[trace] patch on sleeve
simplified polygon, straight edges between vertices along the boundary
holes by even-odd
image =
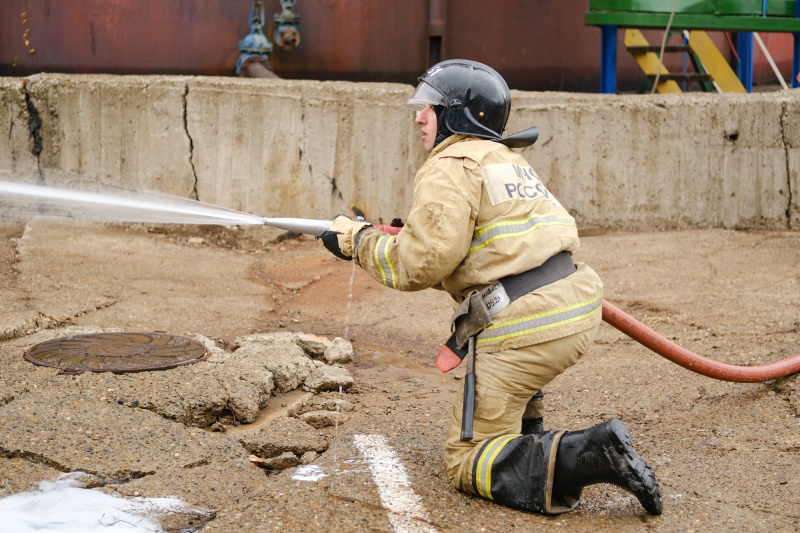
[[[507,201],[516,200],[527,200],[531,201],[543,199],[548,200],[555,206],[561,206],[557,199],[548,191],[532,168],[528,166],[522,167],[512,163],[503,163],[484,166],[482,170],[485,185],[492,205],[494,206]]]

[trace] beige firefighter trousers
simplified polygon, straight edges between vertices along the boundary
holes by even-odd
[[[523,414],[529,401],[541,388],[578,361],[590,347],[600,324],[594,328],[566,337],[543,343],[516,349],[475,355],[476,391],[472,441],[460,442],[463,398],[463,380],[454,402],[446,443],[447,474],[458,490],[474,493],[473,476],[473,463],[481,444],[487,439],[501,435],[519,433]]]

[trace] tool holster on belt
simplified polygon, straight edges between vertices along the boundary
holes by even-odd
[[[460,350],[467,344],[469,337],[476,336],[490,324],[492,320],[488,310],[479,293],[476,289],[469,294],[456,310],[451,317],[451,332],[455,333],[456,341],[456,345]]]
[[[453,333],[437,355],[436,364],[440,371],[447,372],[458,366],[467,354],[466,344],[470,336],[476,336],[491,324],[492,317],[517,299],[535,290],[572,274],[577,270],[569,252],[562,251],[550,258],[541,265],[523,273],[507,276],[479,291],[474,291],[468,294],[451,318],[451,329]]]

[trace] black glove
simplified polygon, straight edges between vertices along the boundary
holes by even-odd
[[[352,260],[353,257],[344,255],[341,250],[339,244],[338,236],[343,234],[340,232],[326,231],[314,237],[319,241],[321,241],[323,246],[335,256],[345,260]]]
[[[352,256],[345,255],[340,248],[339,235],[343,235],[343,233],[338,231],[332,231],[329,229],[320,234],[315,236],[316,240],[322,243],[325,248],[338,258],[349,261],[352,260]],[[334,224],[337,218],[343,217],[350,221],[353,220],[345,215],[337,215],[334,219]]]

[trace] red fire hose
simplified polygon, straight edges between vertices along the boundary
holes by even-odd
[[[800,354],[783,360],[763,365],[747,367],[717,362],[701,356],[687,350],[665,338],[613,305],[604,300],[602,304],[602,316],[604,321],[661,356],[687,369],[705,376],[720,380],[744,383],[762,382],[786,376],[800,371]]]
[[[745,367],[718,362],[696,354],[670,341],[604,299],[602,305],[602,316],[604,321],[659,355],[689,370],[711,378],[726,381],[745,383],[762,382],[784,377],[800,371],[800,354],[783,360],[763,365]],[[401,228],[386,226],[377,226],[381,230],[396,235]]]

